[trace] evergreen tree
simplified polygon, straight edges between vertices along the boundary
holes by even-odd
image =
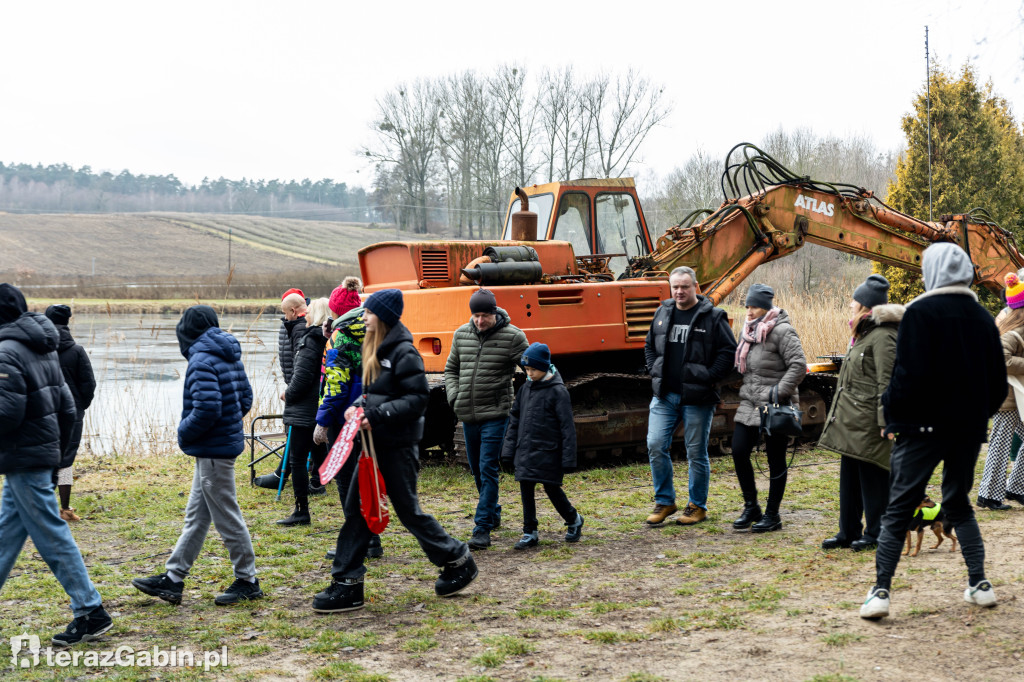
[[[943,214],[964,213],[976,207],[986,207],[995,220],[1024,244],[1024,155],[1024,136],[1005,99],[996,95],[991,82],[980,86],[974,68],[968,64],[963,67],[957,78],[941,68],[933,68],[931,84],[932,200],[933,221]],[[887,203],[898,210],[924,220],[928,220],[928,162],[926,93],[924,88],[915,98],[912,112],[904,116],[902,124],[908,148],[897,164],[895,178],[888,188]],[[924,291],[920,275],[899,268],[876,265],[875,269],[891,281],[890,300],[904,303]],[[983,296],[995,310],[1001,306],[994,296]]]

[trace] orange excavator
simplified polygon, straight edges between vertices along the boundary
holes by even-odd
[[[932,242],[957,242],[970,256],[975,266],[975,283],[1001,292],[1004,274],[1024,267],[1024,260],[1010,232],[998,226],[982,208],[940,218],[939,222],[925,222],[888,207],[868,190],[850,184],[817,182],[794,174],[758,148],[744,142],[729,153],[721,182],[725,200],[718,209],[694,211],[653,243],[632,179],[577,180],[518,188],[511,198],[501,241],[386,242],[365,247],[358,254],[366,292],[392,287],[403,289],[406,299],[403,321],[412,333],[428,373],[434,373],[424,446],[451,447],[457,426],[444,398],[442,374],[454,331],[469,319],[468,298],[478,286],[487,286],[529,340],[548,343],[573,399],[579,449],[584,458],[632,456],[645,450],[650,381],[644,366],[643,345],[655,308],[669,296],[668,275],[676,266],[689,266],[696,272],[701,292],[717,305],[761,264],[789,255],[809,242],[920,273],[921,252]],[[813,370],[800,388],[805,430],[821,429],[835,379]],[[739,396],[726,388],[712,424],[712,444],[727,452]]]

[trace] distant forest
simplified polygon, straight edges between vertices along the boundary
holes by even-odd
[[[375,200],[362,189],[329,179],[300,181],[205,179],[198,185],[185,185],[174,175],[134,175],[126,169],[117,174],[105,171],[97,173],[87,166],[76,169],[66,164],[40,165],[0,163],[0,211],[21,212],[59,212],[96,213],[154,211],[231,213],[350,222],[380,222],[379,210],[372,207]]]

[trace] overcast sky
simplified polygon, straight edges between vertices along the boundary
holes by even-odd
[[[868,134],[881,149],[901,146],[900,119],[925,81],[924,26],[929,24],[933,56],[956,70],[969,59],[1010,103],[1019,122],[1024,106],[1024,0],[805,2],[641,2],[451,2],[297,1],[56,2],[10,0],[0,7],[0,162],[89,164],[94,170],[175,175],[190,184],[209,178],[326,178],[369,186],[373,171],[354,152],[369,139],[376,98],[399,83],[474,69],[485,75],[501,63],[518,62],[531,71],[571,64],[582,73],[636,69],[664,88],[676,108],[664,127],[652,134],[643,150],[646,171],[664,175],[700,148],[719,158],[736,142],[757,141],[774,128],[811,127],[817,134]]]

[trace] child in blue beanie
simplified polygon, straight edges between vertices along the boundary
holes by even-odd
[[[521,360],[529,380],[518,392],[511,411],[502,452],[502,460],[514,460],[516,479],[520,484],[524,516],[524,535],[514,546],[518,551],[539,544],[535,497],[536,484],[542,484],[548,497],[567,525],[565,542],[578,542],[581,536],[584,519],[571,504],[562,488],[563,472],[576,469],[576,436],[569,393],[551,360],[550,347],[541,343],[532,343],[524,353]]]

